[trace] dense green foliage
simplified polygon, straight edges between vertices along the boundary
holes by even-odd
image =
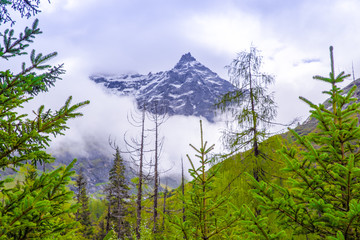
[[[291,174],[288,180],[289,186],[285,187],[279,185],[252,181],[257,190],[253,190],[255,198],[260,202],[265,214],[275,213],[277,217],[277,224],[284,229],[290,229],[294,235],[307,235],[312,239],[359,239],[359,219],[360,215],[359,192],[360,157],[359,150],[360,129],[357,115],[360,105],[353,96],[355,85],[346,95],[337,87],[338,83],[342,82],[349,76],[341,72],[338,76],[334,75],[333,59],[331,46],[331,70],[329,78],[317,76],[313,78],[330,84],[332,88],[324,93],[330,96],[330,108],[325,108],[324,104],[316,105],[301,96],[301,99],[312,107],[311,116],[318,120],[317,131],[305,136],[300,136],[295,131],[290,130],[296,138],[302,149],[299,153],[296,149],[284,147],[281,152],[286,162],[286,167],[284,171]]]
[[[27,67],[23,62],[20,73],[14,73],[10,70],[0,71],[0,167],[3,171],[9,168],[14,169],[23,166],[27,167],[22,180],[17,180],[15,184],[12,177],[0,180],[0,195],[1,199],[0,208],[0,239],[26,239],[31,238],[44,239],[48,237],[54,239],[61,235],[70,234],[75,224],[74,219],[67,219],[68,215],[73,213],[77,210],[71,203],[73,193],[65,187],[70,183],[70,176],[74,173],[71,169],[75,161],[66,167],[61,167],[53,171],[40,173],[36,168],[41,164],[48,163],[53,160],[50,154],[46,153],[45,148],[50,144],[50,135],[56,136],[62,134],[67,127],[66,121],[82,115],[77,110],[88,103],[87,101],[71,106],[71,97],[66,101],[64,106],[55,112],[46,109],[43,105],[36,111],[33,120],[25,114],[19,114],[17,110],[32,99],[37,93],[47,91],[59,77],[64,72],[61,65],[53,67],[44,63],[56,56],[56,52],[47,55],[37,54],[32,50],[30,56],[30,63]],[[15,57],[27,54],[26,49],[33,40],[35,36],[41,33],[36,19],[31,28],[27,28],[17,38],[13,29],[6,29],[2,35],[4,44],[0,46],[0,59],[5,60],[10,60]]]

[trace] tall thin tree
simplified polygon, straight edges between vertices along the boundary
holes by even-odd
[[[154,178],[153,207],[153,232],[156,233],[157,229],[158,208],[159,176],[159,164],[161,152],[164,140],[164,138],[160,138],[159,134],[160,132],[160,126],[166,121],[168,117],[166,114],[166,107],[162,104],[156,101],[155,101],[148,107],[152,107],[151,108],[148,115],[149,120],[154,123],[154,128],[150,130],[153,131],[155,135],[154,148]]]
[[[263,155],[259,146],[262,140],[268,136],[268,127],[272,125],[277,113],[273,95],[268,93],[268,86],[274,82],[274,76],[261,72],[262,58],[258,51],[255,47],[251,47],[249,52],[244,51],[239,53],[237,57],[232,62],[228,67],[228,71],[231,81],[238,89],[225,94],[217,106],[224,112],[231,113],[231,118],[228,122],[228,128],[224,133],[223,138],[225,144],[233,153],[250,146],[256,162],[253,171],[254,179],[260,180],[261,169],[257,161],[257,157]]]
[[[147,137],[145,131],[146,110],[146,106],[144,103],[139,117],[132,114],[130,116],[129,122],[135,127],[140,128],[140,139],[134,138],[128,139],[125,133],[124,138],[127,150],[123,153],[129,153],[131,157],[133,163],[135,167],[135,173],[137,176],[137,180],[136,187],[137,191],[136,206],[136,225],[135,229],[137,238],[140,239],[141,235],[140,229],[142,220],[142,206],[143,190],[143,186],[144,182],[147,178],[150,171],[146,173],[144,168],[150,165],[145,162],[145,156],[144,154],[148,151],[144,148],[147,144],[145,141]]]
[[[185,184],[184,171],[183,158],[181,158],[181,189],[183,198],[182,201],[182,220],[184,223],[186,219],[185,212],[185,198],[184,200],[185,194]]]

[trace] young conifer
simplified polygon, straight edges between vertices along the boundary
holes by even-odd
[[[285,187],[274,184],[259,183],[250,176],[253,184],[257,190],[253,190],[255,198],[259,201],[264,214],[276,213],[278,227],[286,230],[293,235],[305,235],[310,239],[360,239],[360,151],[360,129],[357,115],[360,110],[360,104],[354,96],[355,84],[347,93],[340,90],[337,84],[342,82],[349,76],[342,72],[336,76],[334,72],[333,49],[330,46],[331,70],[329,77],[316,76],[313,78],[330,84],[330,91],[323,92],[331,97],[328,103],[316,105],[305,98],[299,97],[311,107],[311,117],[318,121],[317,129],[312,133],[306,136],[300,136],[294,130],[290,130],[296,138],[301,150],[294,148],[289,149],[284,146],[281,152],[284,157],[286,164],[285,172],[291,173],[291,177]]]
[[[200,147],[197,148],[190,144],[190,145],[196,152],[196,157],[200,160],[200,165],[197,169],[188,154],[187,157],[192,167],[189,172],[193,178],[191,185],[191,190],[186,192],[186,196],[182,196],[185,204],[185,213],[186,217],[184,220],[183,215],[179,216],[168,216],[169,220],[179,231],[179,235],[186,239],[219,239],[227,233],[231,232],[231,229],[240,218],[240,212],[233,208],[229,201],[230,195],[229,193],[220,196],[215,194],[212,190],[215,179],[221,164],[216,165],[207,171],[206,168],[212,160],[208,155],[213,149],[215,145],[208,146],[206,140],[204,143],[203,136],[202,123],[200,120],[200,128],[201,138]]]

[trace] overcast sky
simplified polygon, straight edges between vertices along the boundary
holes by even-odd
[[[110,132],[122,132],[127,129],[126,116],[132,101],[108,95],[88,80],[88,76],[94,73],[119,73],[131,71],[143,74],[171,69],[184,53],[190,52],[199,61],[224,78],[229,79],[224,66],[229,64],[238,52],[249,49],[252,44],[262,51],[264,59],[264,71],[277,77],[273,88],[278,106],[278,121],[287,122],[296,117],[302,117],[304,121],[308,114],[309,108],[299,100],[297,96],[304,96],[317,103],[321,102],[326,98],[319,93],[329,87],[312,79],[313,75],[329,75],[329,46],[334,45],[335,63],[335,70],[351,73],[353,63],[356,76],[360,76],[360,1],[356,0],[291,0],[171,0],[51,0],[51,4],[44,0],[41,5],[42,12],[38,16],[43,33],[32,46],[43,53],[58,51],[60,55],[51,63],[64,62],[67,73],[63,80],[49,94],[38,97],[37,101],[51,107],[60,106],[69,95],[73,95],[75,102],[87,99],[92,101],[91,105],[84,110],[85,118],[72,121],[72,130],[67,134],[74,139],[84,138],[84,130],[87,134],[108,136]],[[183,145],[196,137],[185,136],[194,132],[193,126],[183,127],[189,130],[178,134],[174,139],[182,137],[184,141]],[[32,23],[33,19],[17,21],[15,28],[20,29]],[[180,117],[169,121],[168,126],[189,123]],[[165,153],[166,158],[179,158],[172,153],[169,146]],[[210,131],[219,131],[217,126],[207,124]],[[214,141],[218,140],[219,134],[213,134],[209,137]],[[197,119],[192,118],[191,123],[197,127]],[[176,146],[177,141],[168,140],[169,144]]]
[[[159,0],[154,1],[134,0],[52,0],[52,5],[43,0],[42,6],[43,12],[38,16],[44,33],[37,43],[43,51],[58,51],[60,55],[57,60],[65,63],[68,70],[90,74],[97,72],[118,73],[131,70],[143,74],[171,69],[185,52],[191,52],[194,57],[224,78],[228,79],[224,66],[230,63],[238,52],[249,49],[251,43],[260,49],[264,57],[264,71],[276,75],[276,84],[274,88],[279,106],[279,119],[285,120],[294,116],[305,115],[307,111],[301,111],[304,107],[296,98],[301,95],[318,100],[319,88],[327,87],[312,80],[312,76],[318,74],[328,75],[329,69],[329,46],[333,45],[335,49],[335,61],[336,69],[351,72],[352,61],[356,72],[360,72],[360,50],[359,46],[360,30],[360,2],[356,0],[320,1],[304,0],[283,1],[277,0],[239,0],[197,1],[183,0],[179,1]],[[72,84],[76,86],[76,79],[72,79]]]

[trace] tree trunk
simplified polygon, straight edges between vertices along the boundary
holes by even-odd
[[[259,154],[258,144],[257,133],[257,118],[256,114],[255,109],[254,95],[252,85],[251,65],[251,58],[249,61],[249,82],[250,98],[251,108],[251,112],[253,123],[253,147],[255,159],[255,166],[253,169],[253,175],[256,181],[260,181],[259,175],[259,171],[257,162],[257,158]]]
[[[166,214],[166,207],[167,191],[167,182],[166,180],[166,185],[164,193],[163,209],[164,215]],[[162,227],[163,231],[164,230],[165,218],[165,216],[163,216]]]
[[[106,233],[107,235],[110,230],[110,226],[111,210],[111,206],[110,201],[109,199],[108,206],[107,220],[106,225]]]
[[[145,127],[145,106],[144,104],[142,116],[141,137],[140,154],[139,173],[138,189],[137,198],[137,212],[136,231],[136,235],[139,240],[140,238],[140,231],[141,221],[142,201],[142,193],[143,173],[143,157],[144,147]]]
[[[185,214],[185,204],[184,193],[185,195],[184,184],[185,184],[184,181],[184,173],[183,158],[181,158],[182,170],[182,176],[181,187],[183,198],[182,202],[183,206],[182,207],[182,216],[183,214],[182,219],[184,223],[186,219]]]
[[[121,209],[122,205],[121,204],[121,200],[119,196],[118,197],[118,207],[117,205],[118,213],[118,217],[117,215],[118,221],[118,239],[122,238],[121,237],[122,226],[121,221],[122,215],[121,217],[122,213],[121,215]]]
[[[157,110],[157,106],[154,107],[156,108],[155,111],[156,111],[155,116],[155,154],[154,179],[154,192],[153,219],[154,226],[153,227],[153,233],[155,233],[157,228],[157,219],[158,195],[158,156],[158,127],[159,127]]]

